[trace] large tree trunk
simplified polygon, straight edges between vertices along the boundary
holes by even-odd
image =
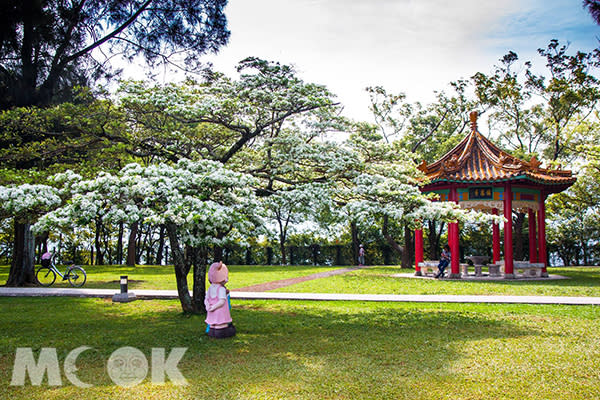
[[[131,266],[135,266],[136,262],[136,240],[138,232],[138,223],[136,222],[131,225],[128,243],[127,252],[126,265]]]
[[[277,220],[279,228],[279,243],[281,255],[281,265],[287,265],[286,248],[285,246],[287,237],[287,226],[289,222],[289,218],[284,222],[281,217],[277,216]],[[290,263],[291,265],[291,260]]]
[[[177,227],[173,224],[167,224],[166,227],[171,247],[171,252],[174,266],[178,295],[184,313],[191,314],[198,313],[199,311],[196,307],[190,295],[189,289],[187,281],[187,276],[191,267],[191,260],[186,255],[179,242]]]
[[[143,243],[144,233],[144,226],[138,223],[137,229],[137,233],[135,243],[135,264],[141,264],[141,257],[144,247]]]
[[[404,248],[399,245],[389,233],[389,220],[387,216],[383,216],[382,229],[382,234],[390,246],[396,253],[400,255],[402,260],[404,259],[404,252],[405,254]]]
[[[147,248],[147,239],[148,241],[150,227],[148,226],[140,225],[139,230],[138,239],[136,243],[136,264],[141,264],[142,255]],[[148,264],[148,260],[146,260],[146,264]],[[146,230],[143,228],[147,228]]]
[[[194,248],[192,252],[193,278],[193,294],[192,303],[197,313],[206,313],[205,305],[204,303],[206,291],[207,256],[207,248],[202,248],[198,249]]]
[[[525,255],[524,248],[524,240],[523,229],[525,218],[525,213],[516,212],[516,218],[514,222],[514,231],[513,235],[514,251],[514,260],[522,260],[530,258]]]
[[[49,231],[44,231],[41,235],[35,236],[35,246],[37,250],[36,253],[37,253],[35,259],[35,264],[40,264],[41,262],[41,255],[48,251],[47,243],[49,235]]]
[[[213,260],[214,262],[223,261],[223,248],[224,247],[215,245],[213,248]]]
[[[589,265],[588,258],[588,247],[587,242],[585,238],[584,237],[581,241],[582,255],[582,265],[586,266]]]
[[[158,249],[156,253],[156,264],[158,265],[162,265],[164,249],[165,237],[165,230],[164,226],[160,226],[159,239],[159,244]]]
[[[281,256],[280,265],[287,265],[287,257],[285,243],[285,239],[280,236],[279,244]]]
[[[253,264],[252,255],[252,249],[251,247],[247,247],[245,253],[245,264],[247,265],[251,265]]]
[[[100,240],[103,228],[102,220],[99,218],[95,218],[95,239],[94,243],[96,256],[95,265],[104,265],[104,254],[102,250],[101,241]]]
[[[383,260],[383,264],[386,265],[391,265],[391,257],[390,246],[386,244],[382,244],[380,247],[380,250],[382,254]]]
[[[440,243],[441,237],[446,225],[444,222],[439,222],[439,231],[437,228],[437,224],[435,220],[429,220],[428,223],[428,236],[427,234],[429,245],[429,260],[439,260],[440,256]]]
[[[352,248],[353,260],[351,265],[358,265],[358,257],[359,249],[358,236],[358,232],[357,225],[355,221],[351,221],[351,228]]]
[[[402,256],[402,268],[412,268],[413,264],[414,246],[414,235],[412,230],[409,226],[405,226],[404,231],[404,250]]]
[[[309,247],[311,248],[313,265],[318,265],[318,258],[320,251],[320,245],[318,244],[313,244]]]
[[[146,265],[155,265],[153,258],[153,243],[152,239],[153,231],[152,229],[149,229],[147,237],[149,239],[144,241],[144,245],[146,250]]]
[[[119,226],[117,243],[116,256],[116,263],[120,266],[123,262],[123,244],[124,226],[123,222],[119,222]]]
[[[342,246],[340,245],[336,245],[335,248],[336,252],[335,259],[335,265],[342,265]]]
[[[12,260],[8,278],[5,286],[20,286],[33,285],[37,284],[35,277],[35,269],[34,265],[35,253],[35,239],[29,223],[21,223],[15,220],[14,225],[14,243]]]

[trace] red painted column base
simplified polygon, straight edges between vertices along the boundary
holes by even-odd
[[[423,229],[416,229],[415,232],[415,276],[422,276],[421,269],[418,264],[423,261]]]
[[[531,263],[538,263],[537,241],[537,237],[536,228],[537,222],[535,210],[529,209],[528,212],[529,237],[529,259]]]
[[[499,262],[501,258],[500,249],[501,249],[500,242],[500,231],[499,224],[493,222],[493,240],[492,255],[493,263],[495,264]],[[493,215],[498,215],[498,209],[493,207],[492,212]]]
[[[547,266],[547,252],[546,247],[545,224],[545,201],[546,195],[542,192],[539,204],[538,219],[538,243],[539,251],[538,256],[539,262],[544,264],[542,271],[542,277],[548,277]]]
[[[504,275],[505,279],[512,279],[515,277],[514,272],[513,246],[512,217],[512,190],[510,183],[506,183],[503,196],[504,198],[504,216],[506,220],[504,224]]]

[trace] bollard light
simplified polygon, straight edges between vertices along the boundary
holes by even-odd
[[[128,276],[126,275],[120,277],[121,294],[129,292],[128,291]]]
[[[113,302],[128,302],[136,300],[136,294],[128,292],[128,275],[120,276],[120,293],[115,294],[112,298]]]

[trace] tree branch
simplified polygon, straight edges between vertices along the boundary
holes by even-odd
[[[153,0],[146,0],[146,2],[127,20],[121,25],[113,31],[99,40],[95,42],[81,50],[64,59],[60,66],[62,66],[78,58],[87,53],[111,39],[117,35],[134,22],[142,12],[146,10]]]
[[[432,128],[428,134],[420,140],[412,147],[411,152],[414,153],[422,143],[430,138],[437,130],[441,124],[445,119],[450,109],[446,108],[446,110],[444,114],[440,120],[438,122],[434,128]]]

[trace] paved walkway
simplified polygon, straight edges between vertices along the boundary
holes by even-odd
[[[511,304],[550,304],[573,305],[600,305],[600,297],[535,296],[499,296],[477,295],[385,295],[351,294],[309,293],[246,292],[232,291],[230,296],[234,299],[253,300],[261,299],[276,300],[340,301],[398,302],[435,303],[488,303]],[[119,290],[103,289],[41,288],[14,288],[0,287],[0,297],[32,297],[55,296],[78,297],[111,298]],[[138,299],[177,299],[177,290],[132,290]]]
[[[236,289],[232,289],[232,291],[249,292],[261,292],[273,290],[303,282],[342,274],[364,268],[370,268],[368,267],[353,267],[351,268],[347,268],[337,269],[294,278],[283,279],[245,287]]]

